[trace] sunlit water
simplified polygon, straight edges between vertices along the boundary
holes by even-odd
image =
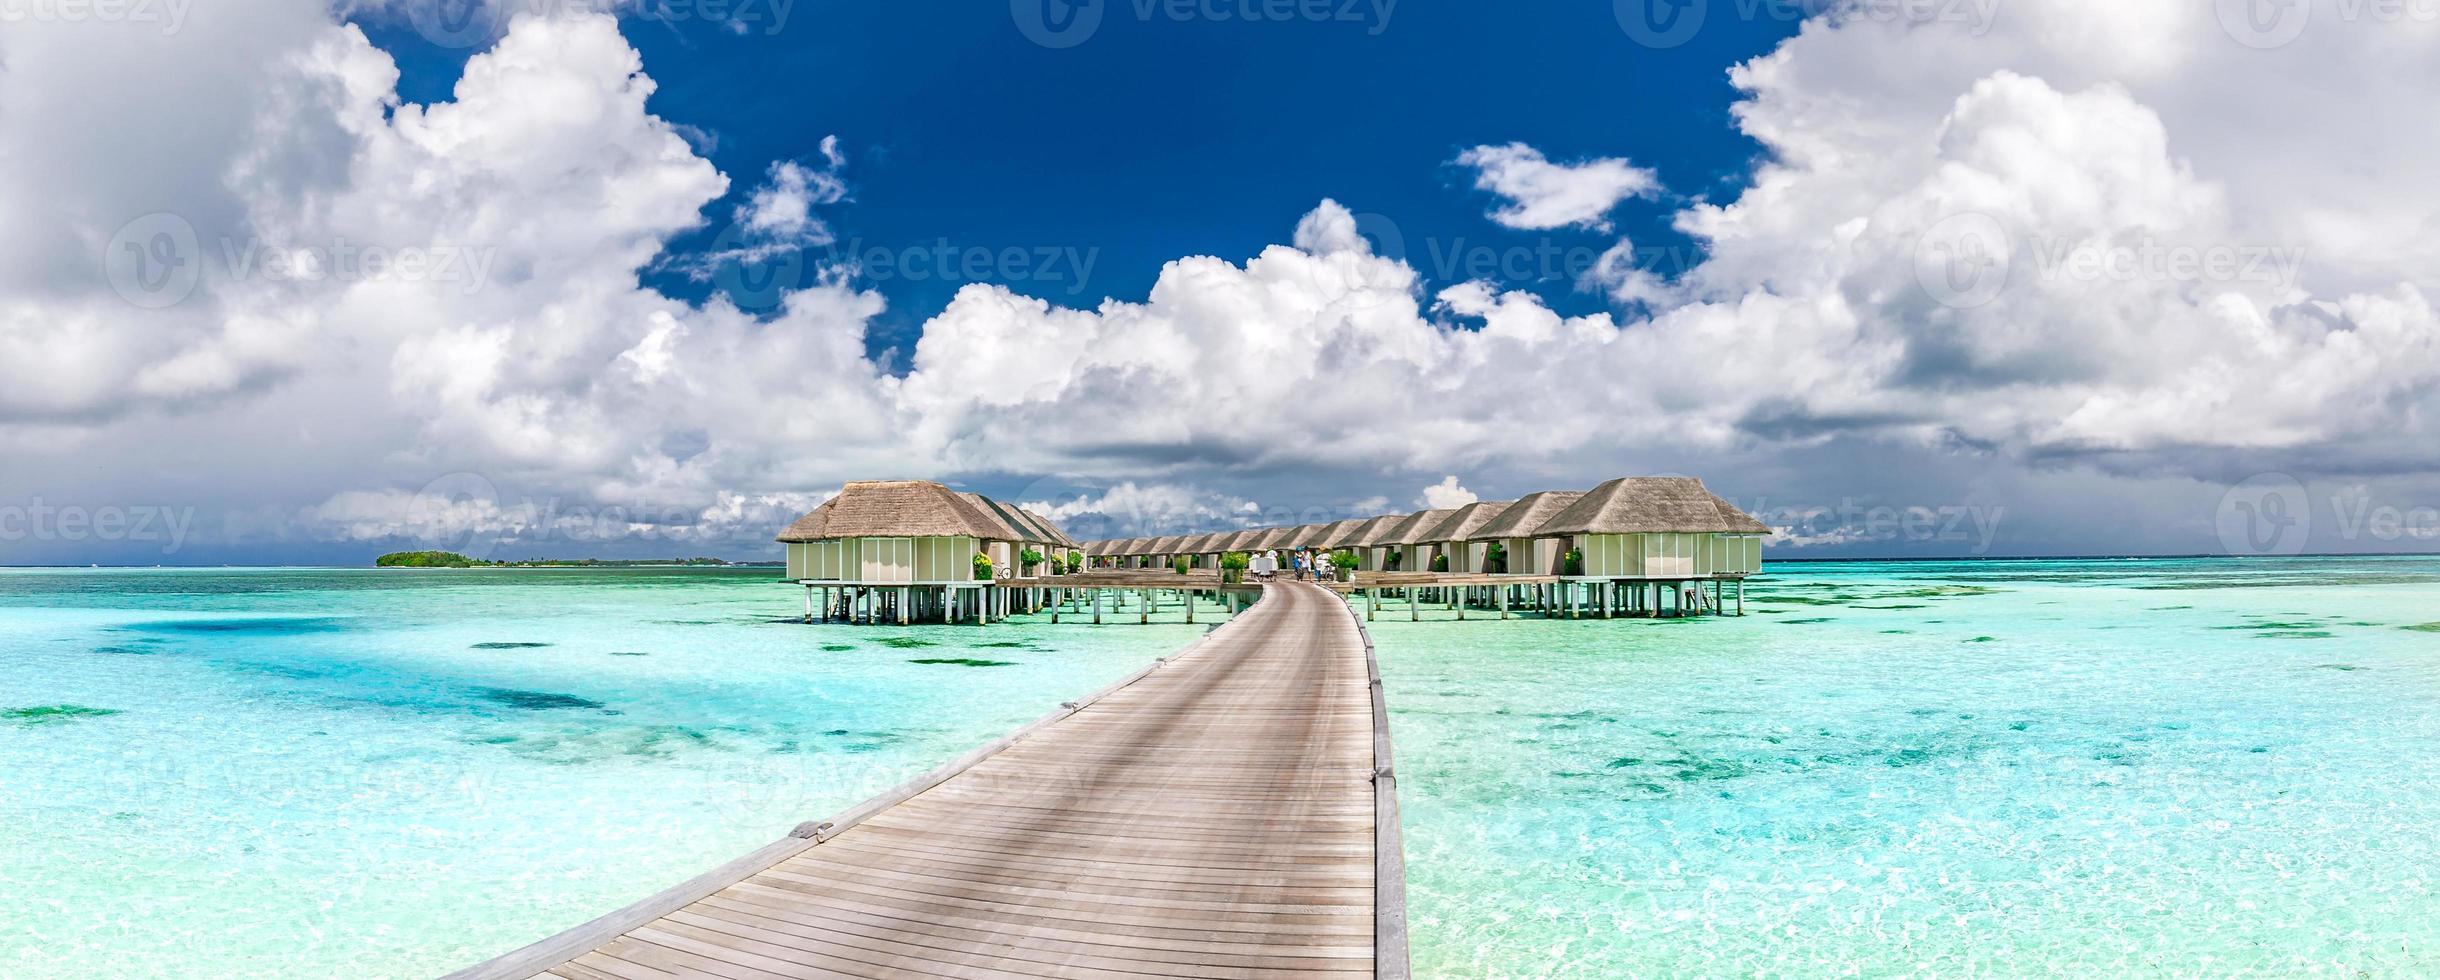
[[[1749,591],[1748,618],[1692,621],[1410,621],[1395,603],[1372,626],[1389,680],[1406,822],[1415,957],[1424,976],[2430,975],[2440,966],[2440,624],[2440,560],[1777,565]],[[0,977],[429,976],[513,948],[690,876],[951,757],[1182,645],[1202,627],[1017,624],[870,630],[795,624],[798,596],[763,571],[326,571],[0,572]]]
[[[1842,565],[1777,564],[1748,591],[1748,618],[1676,622],[1445,622],[1410,623],[1395,604],[1373,625],[1393,706],[1418,973],[1446,977],[1557,976],[2434,975],[2440,956],[2440,559]]]
[[[1166,654],[1209,626],[998,625],[874,630],[800,625],[801,598],[772,571],[360,571],[0,572],[0,977],[433,976],[544,937],[778,839],[799,821],[832,814]]]

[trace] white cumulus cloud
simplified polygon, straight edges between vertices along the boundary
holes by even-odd
[[[1501,225],[1517,229],[1542,230],[1569,227],[1609,230],[1608,214],[1628,198],[1652,196],[1660,190],[1656,173],[1619,158],[1600,158],[1565,164],[1551,162],[1540,150],[1522,143],[1477,146],[1461,153],[1454,163],[1476,169],[1475,188],[1499,195],[1508,202],[1489,216]]]

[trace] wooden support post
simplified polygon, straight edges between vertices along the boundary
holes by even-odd
[[[1500,619],[1505,620],[1510,619],[1510,589],[1505,586],[1494,586]]]
[[[1744,580],[1741,578],[1736,581],[1736,615],[1740,617],[1744,616],[1743,599],[1743,590]]]
[[[1140,601],[1139,608],[1139,624],[1148,624],[1152,606],[1152,590],[1145,589],[1139,597]]]
[[[1367,592],[1367,611],[1366,615],[1367,621],[1376,621],[1379,607],[1379,590],[1373,590]]]
[[[1096,625],[1101,625],[1103,621],[1102,615],[1103,607],[1104,590],[1097,587],[1091,590],[1092,614],[1092,622]]]
[[[1194,615],[1197,602],[1197,592],[1190,589],[1183,592],[1185,599],[1185,622],[1190,625],[1195,622]]]

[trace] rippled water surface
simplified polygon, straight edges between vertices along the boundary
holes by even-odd
[[[2440,957],[2440,560],[1772,565],[1741,618],[1692,621],[1411,621],[1394,602],[1375,624],[1394,709],[1419,972],[1434,977],[1770,975],[2434,975]],[[0,571],[0,977],[429,976],[520,945],[681,880],[930,767],[1185,643],[1198,627],[1035,625],[867,630],[797,625],[798,596],[765,571]]]
[[[1418,972],[1438,977],[1942,975],[2428,976],[2440,971],[2440,559],[2276,561],[2014,562],[1863,565],[1776,564],[1748,590],[1748,617],[1681,622],[1451,622],[1443,610],[1416,624],[1394,603],[1373,626],[1390,689],[1405,821]]]
[[[1182,645],[1204,627],[1027,625],[866,630],[797,624],[802,600],[771,571],[0,571],[0,977],[432,976],[511,949],[685,879],[930,768]]]

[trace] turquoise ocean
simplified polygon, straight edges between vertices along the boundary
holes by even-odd
[[[2413,976],[2440,973],[2440,558],[1774,564],[1748,588],[1747,617],[1679,621],[1497,620],[1390,602],[1374,623],[1396,731],[1417,973],[1431,977],[1861,975]],[[771,570],[0,570],[0,976],[432,976],[524,944],[674,883],[882,790],[1179,647],[1212,623],[1090,626],[1072,622],[868,629],[800,624],[801,598]]]

